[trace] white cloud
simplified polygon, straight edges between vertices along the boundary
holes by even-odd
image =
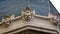
[[[58,11],[60,14],[60,0],[50,0],[55,7]]]

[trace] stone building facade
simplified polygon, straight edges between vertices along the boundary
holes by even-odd
[[[1,6],[0,7],[1,7],[1,11],[0,12],[2,12],[3,13],[3,15],[2,14],[0,15],[1,18],[0,18],[1,19],[1,22],[0,22],[0,34],[59,34],[60,31],[59,31],[59,26],[60,24],[59,24],[60,22],[59,21],[60,20],[60,15],[57,10],[55,8],[49,0],[28,0],[28,1],[27,0],[6,0],[6,1],[1,2]],[[3,10],[4,12],[2,12]],[[7,5],[5,6],[5,5]],[[7,4],[8,3],[8,4]],[[2,7],[3,6],[3,7]],[[3,9],[2,8],[3,8]],[[19,12],[20,12],[20,13]],[[2,19],[1,19],[2,18]]]

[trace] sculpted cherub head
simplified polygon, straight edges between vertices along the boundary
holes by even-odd
[[[23,13],[22,11],[23,19],[26,20],[30,20],[32,16],[30,8],[27,6],[25,10],[24,11]]]

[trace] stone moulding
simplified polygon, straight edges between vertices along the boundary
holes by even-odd
[[[23,27],[15,29],[14,30],[3,33],[1,34],[13,34],[19,32],[26,30],[34,30],[38,31],[47,32],[53,34],[58,34],[58,31],[50,29],[39,27],[37,27],[28,25]]]
[[[28,7],[27,7],[25,11],[22,11],[22,13],[21,16],[18,16],[18,17],[14,17],[14,15],[11,16],[9,18],[7,18],[7,20],[3,18],[1,23],[0,23],[0,26],[5,25],[3,27],[6,27],[7,28],[9,27],[10,23],[12,23],[13,21],[16,21],[16,20],[21,19],[22,21],[27,22],[31,21],[33,18],[38,17],[38,18],[46,19],[50,21],[53,24],[54,24],[54,18],[56,21],[57,19],[55,19],[55,17],[57,18],[56,16],[53,15],[53,17],[51,15],[48,15],[48,16],[37,15],[35,14],[35,10],[30,10],[30,9],[27,9]],[[25,29],[26,30],[26,29],[36,29],[36,30],[40,30],[41,28],[40,27],[38,28],[38,27],[35,27],[33,26],[33,27],[32,26],[29,26],[29,24],[25,28],[27,28]],[[46,32],[51,32],[51,33],[54,33],[57,34],[57,30],[56,31],[54,30],[53,32],[51,28],[51,31],[50,31],[50,29],[48,29],[48,28],[46,29],[47,31]],[[45,28],[42,28],[43,30],[40,31],[45,31]],[[8,33],[11,32],[10,30],[9,32],[5,32],[5,33]],[[14,30],[12,31],[14,33],[13,31],[16,31]],[[54,26],[54,25],[53,25]],[[49,30],[49,31],[48,30]],[[51,31],[52,31],[52,32]]]
[[[53,19],[55,18],[51,18],[47,16],[37,15],[35,13],[32,17],[37,17],[47,19],[51,20],[52,23],[56,22],[55,21],[51,19]],[[22,18],[22,14],[21,16],[15,17],[12,19],[10,19],[11,22],[20,18]],[[1,23],[5,23],[4,22],[3,20],[0,24],[1,26],[1,24],[4,25]],[[31,18],[31,19],[32,19],[33,18]],[[8,19],[8,21],[9,21],[9,20]],[[9,25],[10,25],[10,24],[9,23]]]

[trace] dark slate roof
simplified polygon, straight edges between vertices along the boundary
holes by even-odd
[[[0,0],[0,21],[2,17],[7,14],[10,15],[15,14],[17,16],[21,15],[21,11],[25,9],[26,6],[29,6],[33,11],[33,8],[36,12],[36,14],[41,15],[47,16],[49,11],[53,14],[54,12],[55,14],[56,10],[52,4],[49,0]]]
[[[59,15],[59,12],[57,10],[49,0],[50,6],[50,11],[53,15],[54,14],[57,12]]]

